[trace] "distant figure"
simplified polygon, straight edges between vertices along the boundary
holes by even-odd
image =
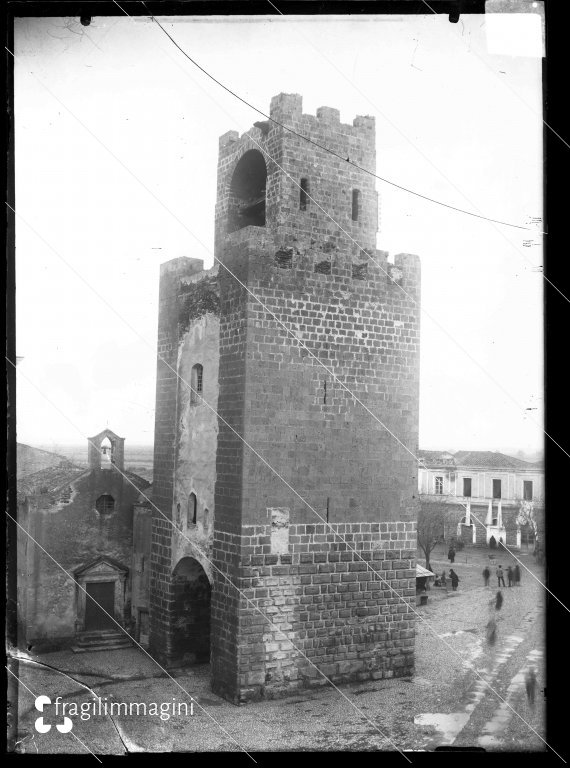
[[[503,602],[503,597],[501,591],[498,591],[496,596],[495,605],[495,610],[497,611],[501,610],[501,609]]]
[[[513,583],[514,573],[513,569],[510,565],[507,570],[507,577],[508,585],[509,589],[511,587]]]
[[[498,581],[498,587],[502,586],[505,587],[504,572],[501,565],[499,565],[496,570],[496,574]]]
[[[488,587],[491,573],[489,568],[490,567],[486,566],[483,571],[484,585],[486,587]]]
[[[514,580],[515,586],[520,586],[521,572],[518,562],[515,566],[514,571]]]
[[[448,560],[449,558],[451,564],[454,564],[454,561],[456,552],[453,546],[452,545],[449,549],[448,554]]]
[[[536,677],[536,670],[534,666],[531,666],[527,671],[525,675],[525,686],[526,690],[527,698],[531,707],[534,707],[535,699],[535,694],[537,682]]]
[[[495,549],[497,545],[496,540],[494,536],[491,536],[489,542],[489,546],[491,549]]]
[[[486,637],[488,645],[494,645],[496,641],[497,633],[497,627],[496,623],[494,619],[490,619],[486,627]]]
[[[452,586],[452,590],[456,592],[459,581],[459,576],[455,573],[453,569],[450,569],[450,578]]]

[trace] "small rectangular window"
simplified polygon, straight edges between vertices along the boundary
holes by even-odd
[[[436,476],[435,479],[435,493],[439,495],[443,494],[443,477],[441,476]]]
[[[471,497],[472,493],[472,479],[470,478],[463,478],[463,496],[466,497]]]
[[[356,222],[359,218],[360,198],[360,191],[356,189],[352,190],[352,220]]]
[[[309,199],[309,182],[307,178],[302,178],[300,181],[300,210],[305,211],[307,207]]]
[[[493,479],[493,498],[496,499],[501,499],[501,480],[499,479]]]
[[[532,501],[533,497],[533,481],[523,481],[523,499],[527,501]]]

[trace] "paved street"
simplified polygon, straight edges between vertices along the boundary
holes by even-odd
[[[481,573],[489,552],[472,550],[458,553],[454,567],[460,579],[459,591],[431,588],[427,605],[417,609],[416,673],[412,679],[387,680],[342,686],[341,692],[328,687],[290,698],[235,707],[210,692],[208,665],[177,670],[169,680],[149,658],[135,648],[106,652],[75,654],[68,652],[44,654],[20,665],[20,679],[30,690],[20,688],[20,750],[29,753],[84,753],[88,749],[101,754],[122,754],[126,751],[293,750],[430,750],[445,744],[481,746],[489,750],[541,750],[546,747],[534,730],[544,738],[544,589],[523,569],[521,586],[503,589],[504,603],[498,615],[496,643],[488,645],[485,628],[492,613],[497,581],[485,589]],[[33,728],[39,713],[33,708],[33,695],[62,696],[64,702],[89,702],[96,696],[110,702],[189,702],[182,688],[196,698],[193,715],[177,714],[164,721],[157,715],[96,715],[85,721],[75,716],[72,733],[61,734],[53,727],[43,735]],[[536,701],[532,707],[527,700],[524,679],[530,665],[537,669]],[[450,567],[444,551],[439,548],[431,557],[431,567],[439,572]],[[530,554],[523,552],[521,559],[541,580],[543,575]],[[62,721],[51,704],[44,713],[46,723],[55,724]],[[506,568],[509,557],[496,559]]]

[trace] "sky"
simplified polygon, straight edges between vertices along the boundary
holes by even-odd
[[[422,266],[420,448],[541,452],[543,444],[543,343],[542,211],[543,177],[540,17],[535,14],[462,15],[459,24],[450,24],[446,16],[158,18],[179,45],[208,72],[265,113],[273,94],[302,93],[305,114],[325,105],[340,109],[342,123],[367,113],[376,117],[377,174],[424,196],[495,219],[531,227],[531,232],[499,225],[445,208],[379,181],[380,213],[378,249],[419,254]],[[150,18],[94,18],[86,28],[75,18],[17,19],[15,30],[17,349],[18,356],[17,441],[35,445],[77,444],[108,426],[132,444],[149,444],[153,441],[159,264],[182,255],[203,259],[206,268],[212,266],[218,137],[229,130],[247,131],[261,116],[216,85],[188,61]]]

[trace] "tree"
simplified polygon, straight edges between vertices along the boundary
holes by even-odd
[[[428,570],[431,570],[430,561],[430,555],[437,543],[444,533],[444,528],[445,514],[439,505],[430,505],[424,504],[420,509],[418,516],[417,535],[417,539],[418,545],[423,552],[425,557],[425,565]]]

